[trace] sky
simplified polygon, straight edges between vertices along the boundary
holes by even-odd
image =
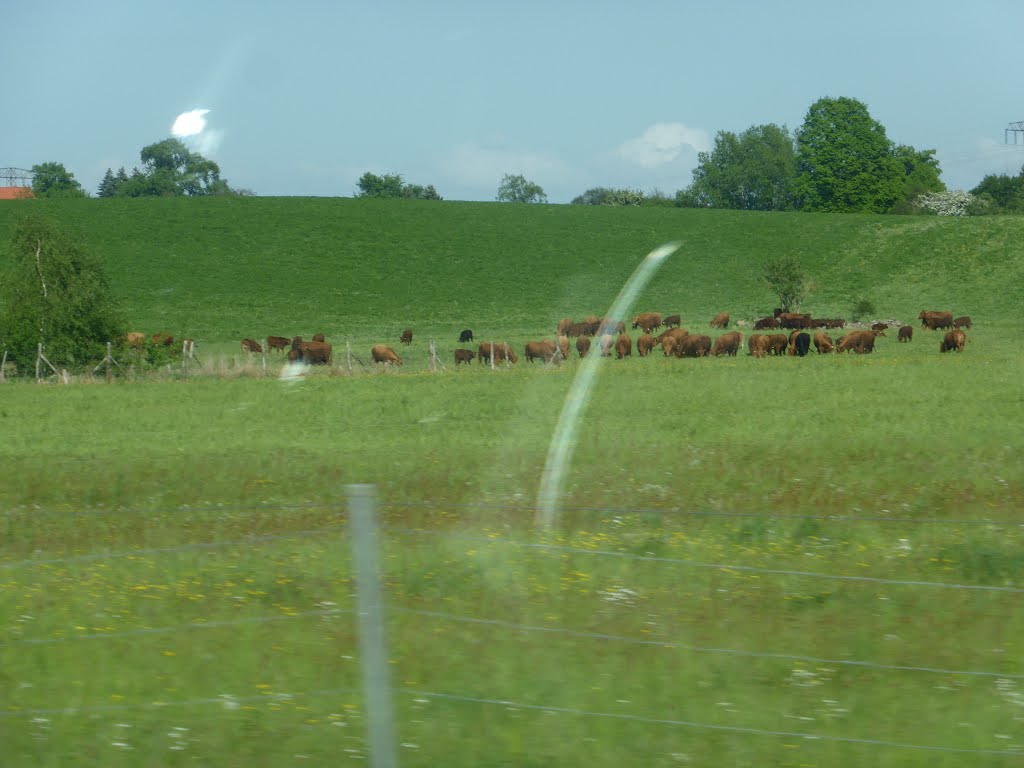
[[[952,189],[971,189],[988,173],[1018,174],[1024,162],[1024,134],[1005,144],[1007,124],[1024,120],[1020,43],[1024,6],[1020,0],[948,1],[706,0],[496,2],[300,0],[269,2],[117,0],[24,2],[0,0],[6,70],[0,80],[0,168],[60,162],[94,195],[105,170],[140,165],[140,149],[168,137],[177,116],[192,109],[208,110],[203,132],[186,140],[192,149],[217,162],[229,185],[269,196],[353,196],[362,173],[400,173],[407,183],[432,184],[446,200],[493,200],[504,174],[520,174],[543,187],[551,203],[563,203],[597,185],[673,193],[691,183],[698,152],[712,149],[716,133],[771,123],[799,129],[811,105],[823,97],[850,97],[862,101],[893,142],[937,151],[945,184]]]

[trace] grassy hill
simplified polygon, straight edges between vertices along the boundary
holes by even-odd
[[[775,299],[758,278],[765,258],[792,254],[803,261],[815,284],[803,307],[821,316],[848,316],[854,299],[864,295],[874,302],[879,317],[911,320],[922,308],[949,309],[987,324],[1014,317],[1024,295],[1024,220],[1017,217],[965,218],[753,213],[728,211],[310,198],[245,198],[241,199],[144,199],[14,202],[0,206],[0,264],[7,262],[11,227],[27,208],[38,208],[81,235],[91,249],[104,258],[134,327],[216,342],[276,334],[326,332],[329,336],[392,337],[405,326],[444,337],[467,326],[482,334],[545,333],[562,317],[604,312],[643,254],[665,241],[679,240],[683,247],[663,267],[636,307],[682,314],[685,322],[705,321],[723,308],[739,319],[770,311]]]

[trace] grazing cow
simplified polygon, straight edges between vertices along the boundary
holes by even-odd
[[[951,330],[946,333],[943,340],[940,344],[939,350],[941,354],[954,349],[958,353],[962,352],[966,339],[965,334],[960,330]]]
[[[412,343],[413,337],[413,333],[411,329],[407,328],[403,330],[403,331],[400,337],[400,342],[408,345]]]
[[[268,336],[266,339],[266,346],[268,350],[272,350],[283,351],[287,349],[290,344],[289,340],[287,338],[278,336]]]
[[[615,342],[615,337],[610,334],[604,334],[599,339],[600,351],[602,357],[611,357]]]
[[[583,322],[588,324],[595,323],[600,323],[600,318],[593,315],[591,315],[584,318]]]
[[[241,342],[241,348],[243,352],[250,353],[262,353],[263,349],[261,345],[254,340],[245,337]]]
[[[153,333],[152,340],[153,346],[163,346],[170,347],[174,345],[174,337],[168,334],[161,332]]]
[[[841,329],[845,327],[845,320],[841,318],[834,318],[832,319],[826,319],[824,322],[824,327],[831,329]]]
[[[645,313],[641,313],[634,317],[632,321],[632,329],[642,328],[643,332],[649,334],[655,329],[662,325],[662,317],[661,313],[655,312],[649,312]]]
[[[301,341],[296,344],[293,340],[292,351],[296,353],[294,357],[294,361],[302,362],[308,365],[326,365],[330,363],[332,358],[332,347],[330,343],[314,341],[305,342]],[[289,361],[293,361],[292,355],[289,355]]]
[[[970,316],[963,316],[953,320],[953,328],[956,329],[967,328],[965,329],[972,330],[972,322]]]
[[[897,338],[899,342],[911,342],[913,334],[913,327],[909,325],[905,325],[900,327]]]
[[[666,357],[670,355],[678,339],[688,335],[688,330],[680,327],[675,327],[665,331],[655,338],[655,342],[663,347],[664,353]]]
[[[742,344],[742,334],[738,331],[732,332],[720,335],[715,341],[711,354],[715,356],[725,355],[730,356],[736,356],[738,351]]]
[[[795,336],[791,338],[788,350],[788,354],[792,356],[806,356],[810,348],[811,338],[807,332],[797,332]]]
[[[678,338],[673,348],[673,352],[676,357],[705,357],[709,355],[711,347],[711,340],[709,336],[693,334],[688,334],[685,336]]]
[[[568,330],[574,325],[574,321],[570,318],[561,319],[557,325],[556,335],[560,336],[564,335],[568,335]]]
[[[637,351],[639,356],[644,357],[648,356],[653,349],[657,344],[656,339],[649,334],[643,334],[637,340],[636,345]]]
[[[778,315],[777,320],[782,328],[791,329],[801,329],[811,327],[812,319],[811,314],[797,313],[791,313],[783,312]]]
[[[630,336],[624,332],[618,335],[615,344],[615,350],[617,359],[621,359],[632,355],[632,340]]]
[[[868,330],[864,331],[852,331],[841,338],[836,351],[840,353],[851,350],[858,354],[872,353],[876,337],[878,332]]]
[[[815,333],[813,339],[814,346],[819,354],[826,354],[832,352],[834,348],[834,344],[832,338],[826,333],[820,331]]]
[[[769,342],[772,336],[765,334],[752,334],[748,339],[748,350],[750,355],[756,358],[763,358],[769,353]]]
[[[459,338],[459,343],[467,343],[473,341],[473,331],[470,329],[466,329],[461,332]]]
[[[400,367],[403,362],[401,357],[389,346],[384,344],[376,344],[371,349],[371,357],[375,363],[383,363],[384,365],[395,364]]]
[[[769,337],[768,347],[771,354],[778,356],[784,355],[788,344],[788,338],[783,334],[771,334]]]
[[[883,331],[887,330],[890,326],[886,323],[879,322],[872,324],[871,329],[877,331]]]
[[[667,328],[679,327],[681,324],[681,318],[679,314],[675,314],[664,318],[663,322],[663,326]]]
[[[322,332],[318,332],[313,335],[312,340],[314,342],[318,342],[322,343],[326,342],[325,336]]]
[[[455,349],[454,354],[455,364],[458,365],[462,363],[470,364],[475,355],[473,351],[466,349]]]
[[[570,345],[568,337],[564,335],[558,335],[557,341],[560,357],[564,360],[569,358],[570,354]]]
[[[128,332],[124,338],[124,343],[128,346],[137,349],[141,349],[145,343],[145,334],[140,332]]]
[[[591,346],[591,339],[587,336],[578,336],[576,343],[576,348],[580,358],[584,358],[588,353]]]
[[[492,354],[493,349],[493,360],[495,364],[506,361],[513,363],[517,363],[519,358],[515,354],[510,346],[506,341],[499,342],[483,341],[478,347],[478,363],[491,362]]]
[[[755,321],[753,328],[755,330],[775,329],[780,327],[779,321],[773,317],[763,317]]]
[[[728,327],[730,317],[728,312],[720,312],[710,321],[710,327],[724,329]]]
[[[600,326],[597,332],[600,335],[609,334],[614,335],[618,335],[625,332],[625,325],[624,321],[615,321],[610,318],[606,318],[601,321]]]
[[[542,341],[527,342],[524,349],[524,356],[526,361],[532,363],[534,359],[540,359],[546,363],[552,360],[557,350],[557,345],[553,342],[546,339]]]
[[[952,329],[953,321],[952,312],[930,311],[922,310],[919,315],[922,329],[938,330],[939,329]]]

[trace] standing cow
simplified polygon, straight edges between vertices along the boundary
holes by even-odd
[[[621,333],[617,338],[615,344],[616,358],[621,359],[631,356],[632,352],[632,339],[627,333]]]
[[[715,341],[713,349],[711,351],[711,356],[719,356],[723,355],[732,356],[736,356],[738,351],[742,344],[742,332],[734,331],[719,336]]]
[[[557,351],[556,343],[546,339],[541,341],[526,342],[524,350],[524,357],[526,361],[532,363],[534,359],[541,359],[544,363],[551,362]]]
[[[941,329],[952,329],[953,323],[953,317],[952,312],[930,311],[922,310],[919,315],[922,329],[938,330]]]
[[[943,340],[940,344],[939,351],[943,353],[954,350],[959,353],[963,351],[964,345],[966,340],[966,336],[962,330],[951,330],[946,333]]]
[[[580,358],[584,357],[589,353],[591,345],[591,339],[587,336],[578,336],[576,343],[576,348]]]
[[[636,343],[637,352],[639,356],[644,357],[648,356],[649,354],[657,344],[655,338],[649,334],[643,334],[638,339]]]
[[[632,325],[632,329],[642,328],[644,332],[649,334],[655,329],[662,325],[662,317],[661,313],[655,312],[648,312],[639,314],[633,318]]]
[[[470,364],[475,355],[473,351],[466,349],[455,349],[454,354],[455,364],[458,365],[462,363]]]
[[[411,329],[407,328],[403,330],[403,331],[400,337],[400,342],[407,345],[410,345],[413,339],[413,333]]]
[[[460,334],[459,339],[459,343],[467,343],[473,341],[473,331],[470,329],[464,329]]]
[[[390,346],[382,344],[376,344],[371,349],[371,357],[375,363],[383,363],[384,365],[395,364],[400,367],[403,363],[402,359]]]
[[[710,326],[714,328],[726,329],[729,323],[730,317],[728,312],[720,312],[710,321]]]
[[[897,338],[898,342],[911,342],[913,335],[913,327],[909,325],[904,325],[899,328]]]

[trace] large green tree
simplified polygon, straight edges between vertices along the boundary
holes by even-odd
[[[11,261],[0,282],[0,344],[6,345],[10,357],[23,372],[34,368],[38,343],[43,345],[45,355],[55,366],[78,370],[103,359],[105,342],[118,340],[124,334],[125,323],[113,297],[102,263],[86,249],[80,241],[61,230],[51,221],[36,213],[19,221],[13,231],[10,250]]]
[[[78,198],[87,197],[88,193],[84,190],[79,182],[74,178],[74,174],[66,170],[63,164],[54,161],[31,166],[33,195],[38,198]]]
[[[1018,176],[1011,176],[1004,174],[994,174],[986,175],[978,185],[970,191],[982,201],[987,204],[989,209],[995,213],[1024,213],[1024,167]]]
[[[169,196],[207,196],[233,193],[226,180],[221,179],[218,164],[188,149],[186,145],[178,139],[170,138],[144,147],[140,153],[142,168],[134,168],[129,178],[122,167],[115,177],[109,168],[101,184],[98,196],[105,197],[115,196],[138,197]]]
[[[443,199],[433,185],[405,184],[402,175],[397,173],[378,175],[371,172],[365,172],[357,182],[358,191],[356,196],[364,198],[392,198],[438,200]]]
[[[500,183],[496,199],[501,202],[538,203],[547,203],[547,197],[541,186],[520,175],[505,174]]]
[[[865,104],[855,99],[826,97],[818,100],[810,108],[802,125],[796,132],[797,174],[794,184],[794,192],[798,207],[806,211],[886,213],[903,197],[906,171],[898,159],[882,125],[871,117]]]
[[[794,141],[787,128],[771,124],[753,126],[739,135],[721,130],[716,136],[714,148],[709,152],[701,152],[698,156],[698,166],[693,173],[693,182],[688,188],[677,194],[677,204],[686,207],[704,207],[770,211],[789,210],[793,208],[792,186],[796,171]]]

